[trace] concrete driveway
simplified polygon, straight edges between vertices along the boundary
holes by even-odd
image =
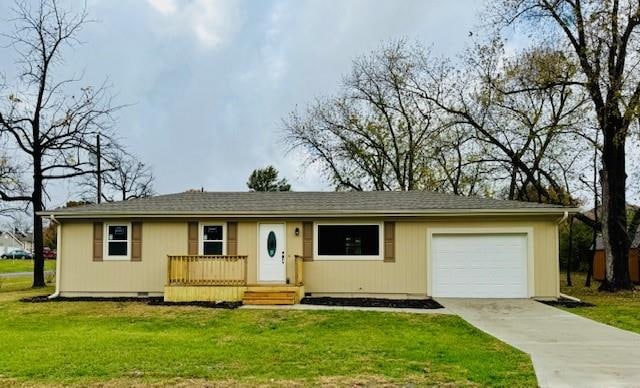
[[[531,355],[538,382],[542,387],[640,387],[640,335],[599,323],[532,300],[456,299],[441,298],[437,300],[448,309],[479,329]]]

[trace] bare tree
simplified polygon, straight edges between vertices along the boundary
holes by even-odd
[[[29,185],[20,192],[12,193],[2,190],[0,196],[4,201],[24,201],[30,203],[33,211],[33,227],[35,258],[33,287],[45,286],[44,273],[42,219],[40,214],[44,206],[44,195],[47,182],[77,177],[93,172],[88,155],[95,152],[91,139],[100,131],[107,140],[114,110],[106,85],[96,87],[86,86],[78,87],[79,78],[56,78],[56,67],[62,62],[64,49],[79,44],[78,36],[88,21],[86,8],[77,13],[61,9],[54,0],[41,0],[33,7],[27,2],[17,1],[13,8],[13,33],[5,36],[16,53],[21,71],[19,77],[14,84],[3,89],[8,98],[3,98],[0,107],[0,135],[13,143],[22,161],[30,166],[32,178]]]
[[[288,143],[307,152],[310,161],[320,164],[337,189],[360,190],[410,190],[434,187],[432,172],[433,160],[425,155],[428,143],[435,139],[439,128],[433,116],[433,107],[430,102],[417,96],[407,88],[407,84],[419,69],[414,57],[404,41],[390,43],[369,56],[359,58],[354,62],[352,72],[344,79],[341,91],[336,97],[318,101],[309,107],[305,115],[295,112],[284,122]]]
[[[505,56],[501,40],[493,40],[486,44],[477,46],[466,57],[465,63],[459,68],[446,64],[430,63],[425,59],[425,66],[433,81],[429,84],[433,88],[426,88],[422,82],[416,82],[414,86],[417,93],[432,101],[449,114],[453,123],[464,127],[473,133],[473,138],[485,149],[479,161],[486,165],[495,183],[505,182],[506,198],[530,201],[575,204],[575,199],[570,196],[575,179],[573,172],[583,154],[581,145],[585,141],[574,132],[583,124],[585,113],[585,99],[568,85],[551,85],[545,80],[551,76],[567,78],[572,74],[572,64],[558,52],[550,48],[525,52],[513,57]]]
[[[565,52],[577,60],[579,72],[570,82],[583,88],[589,95],[598,126],[603,136],[602,167],[601,171],[603,240],[606,254],[606,279],[600,286],[605,290],[628,289],[632,287],[629,274],[628,255],[631,231],[627,229],[626,200],[626,173],[625,143],[631,127],[640,115],[640,74],[637,69],[640,64],[640,3],[634,0],[522,0],[518,1],[504,0],[488,9],[498,27],[522,26],[537,28],[539,38],[533,44],[540,45],[551,39],[566,44]]]
[[[487,149],[477,142],[472,132],[460,125],[454,124],[447,128],[443,128],[439,133],[436,141],[431,142],[428,146],[433,149],[429,153],[439,167],[434,169],[434,174],[441,177],[435,179],[439,191],[448,192],[458,195],[475,195],[481,193],[490,196],[491,186],[486,178],[495,175],[495,168],[483,162]],[[438,113],[444,116],[445,112]]]
[[[467,56],[464,64],[457,68],[445,62],[436,61],[422,48],[410,48],[402,42],[385,46],[377,53],[357,61],[339,96],[313,105],[303,119],[295,113],[285,124],[291,143],[304,149],[313,161],[320,161],[338,188],[386,190],[404,190],[427,189],[466,195],[505,192],[508,199],[571,204],[577,203],[570,194],[574,188],[576,166],[583,162],[581,145],[585,142],[575,131],[582,125],[587,110],[584,96],[574,91],[570,85],[547,84],[551,76],[569,78],[575,70],[572,63],[559,52],[550,48],[526,52],[514,57],[505,56],[501,40],[492,40],[489,44],[479,45]]]
[[[99,191],[102,201],[111,202],[147,197],[154,194],[153,188],[154,176],[151,168],[142,162],[136,157],[128,153],[123,148],[113,148],[102,154],[102,166],[100,170],[100,177],[98,177],[98,171],[80,177],[78,184],[80,191],[80,195],[85,201],[96,202]],[[98,178],[102,182],[100,190],[98,188]],[[95,165],[96,161],[92,159],[92,164]]]
[[[123,200],[146,197],[153,195],[153,187],[154,177],[151,168],[140,161],[136,158],[121,151],[115,158],[109,162],[111,167],[104,173],[103,178],[105,189],[103,193],[103,197],[106,201]]]
[[[12,162],[11,158],[5,154],[0,156],[0,192],[11,193],[20,193],[24,192],[23,172],[24,172],[22,166]],[[11,202],[2,200],[4,201],[0,201],[0,216],[8,221],[13,221],[23,216],[29,209],[28,203],[15,201]]]

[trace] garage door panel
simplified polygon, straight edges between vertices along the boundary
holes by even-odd
[[[527,276],[526,272],[527,242],[527,234],[480,234],[476,235],[433,235],[431,242],[433,296],[448,297],[478,297],[486,298],[493,297],[512,298],[527,297]]]

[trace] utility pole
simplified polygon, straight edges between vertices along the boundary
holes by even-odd
[[[101,168],[101,151],[100,140],[100,136],[98,133],[96,141],[96,157],[97,159],[96,164],[97,186],[97,204],[101,203],[102,191]]]

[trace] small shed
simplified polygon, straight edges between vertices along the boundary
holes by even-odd
[[[639,228],[631,244],[629,252],[629,269],[631,281],[635,283],[640,283],[640,228]],[[594,279],[601,281],[605,279],[605,256],[603,243],[601,235],[596,240],[596,248],[594,253],[593,274]]]

